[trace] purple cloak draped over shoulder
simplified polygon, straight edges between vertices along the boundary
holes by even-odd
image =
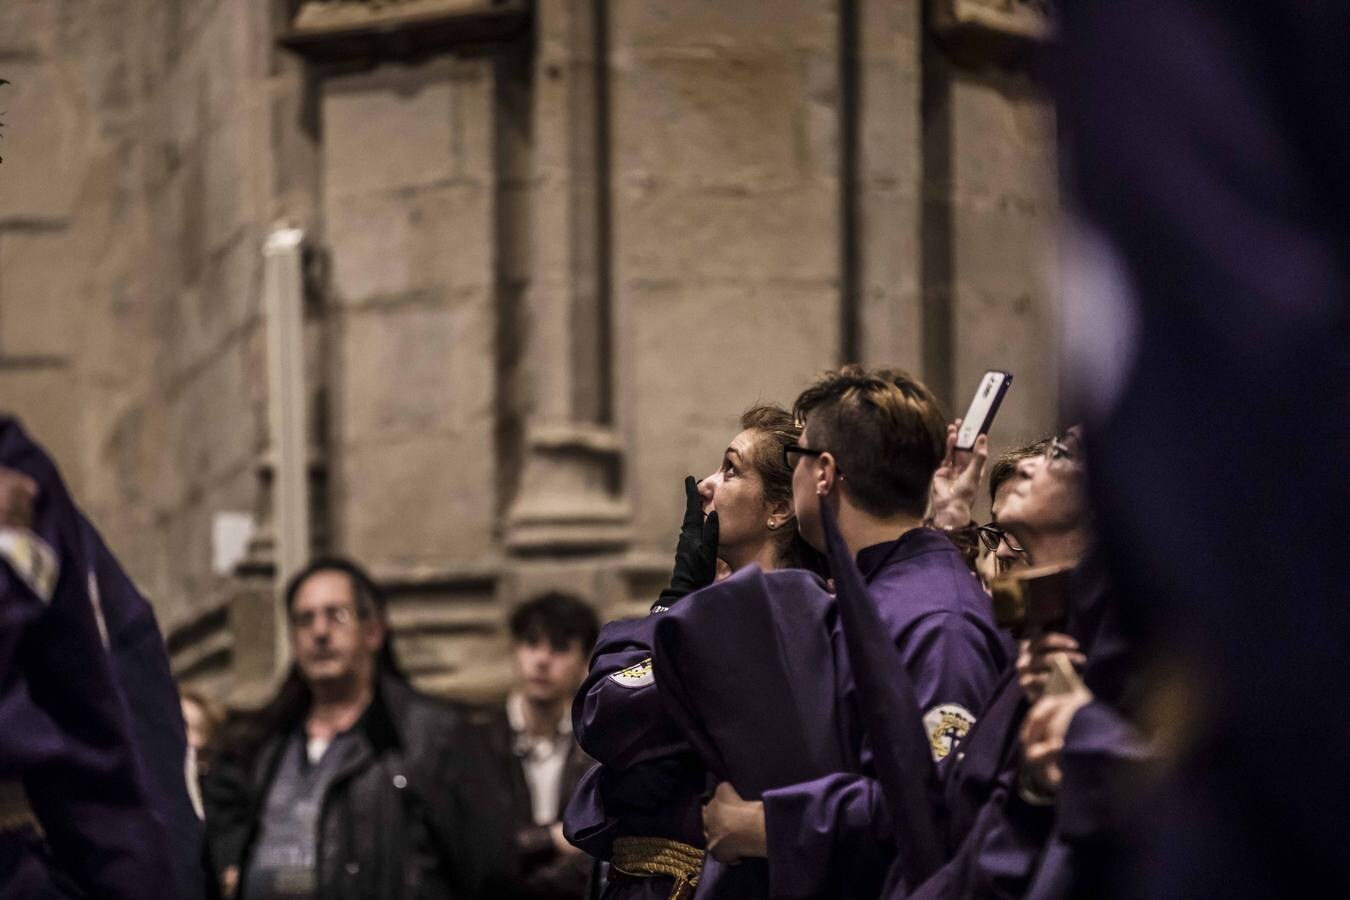
[[[759,799],[766,790],[842,771],[859,771],[860,728],[849,695],[850,678],[834,601],[816,576],[801,570],[762,571],[754,565],[690,596],[658,620],[654,650],[656,686],[670,714],[716,781],[728,781],[747,799]],[[749,859],[729,868],[710,859],[705,866],[699,897],[751,898],[782,895],[772,891],[767,861]]]
[[[88,560],[81,518],[49,456],[12,419],[0,418],[0,464],[25,473],[39,484],[33,532],[54,552],[59,570],[51,598],[40,597],[8,562],[0,563],[0,721],[0,778],[21,780],[61,872],[92,896],[140,896],[149,886],[172,884],[169,838],[163,821],[155,815],[122,695],[90,592],[92,561]],[[6,849],[7,869],[35,875],[33,863],[19,861]]]
[[[893,542],[862,549],[856,561],[899,666],[908,676],[938,769],[944,768],[954,748],[971,725],[1012,658],[1009,642],[994,626],[990,602],[957,549],[939,532],[917,527]],[[770,864],[775,894],[794,897],[834,896],[840,884],[870,885],[870,896],[878,894],[897,854],[897,832],[880,784],[870,771],[872,748],[863,748],[863,774],[843,772],[768,791],[764,795]],[[892,710],[889,716],[910,715]]]
[[[570,840],[594,855],[606,858],[616,836],[665,836],[701,847],[701,800],[717,780],[730,780],[745,797],[756,798],[766,789],[840,771],[858,772],[861,734],[851,699],[851,682],[833,600],[817,577],[804,571],[765,572],[751,567],[687,597],[669,611],[603,628],[589,675],[574,703],[574,727],[582,746],[599,761],[575,793],[564,818]],[[767,864],[752,860],[730,867],[707,860],[696,895],[699,899],[771,896]],[[687,757],[696,761],[698,779],[670,785],[664,802],[655,806],[624,802],[634,794],[630,783],[664,761]],[[665,897],[670,880],[651,878],[610,884],[605,897]]]

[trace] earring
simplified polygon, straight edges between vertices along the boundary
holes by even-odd
[[[779,527],[779,523],[773,519],[768,520],[767,525],[770,530],[775,530]]]

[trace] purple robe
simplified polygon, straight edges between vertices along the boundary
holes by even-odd
[[[804,571],[765,572],[753,566],[683,599],[669,611],[605,626],[593,656],[591,670],[574,703],[574,728],[582,747],[601,763],[587,774],[570,801],[564,819],[569,840],[595,857],[608,858],[615,837],[658,835],[702,848],[701,802],[715,782],[729,779],[746,798],[758,798],[765,789],[841,770],[857,771],[860,736],[849,698],[850,684],[833,601],[818,578]],[[696,895],[700,900],[770,896],[767,863],[754,859],[729,867],[707,859]],[[670,878],[611,881],[606,898],[667,897]],[[647,784],[651,770],[669,782],[665,790]],[[693,762],[659,769],[661,762]]]
[[[15,558],[3,555],[0,564],[0,720],[0,778],[21,780],[60,871],[92,896],[141,896],[150,887],[173,883],[167,830],[153,811],[121,693],[90,593],[92,562],[86,557],[81,519],[52,461],[12,419],[0,419],[0,463],[30,475],[39,485],[33,531],[52,553],[60,570],[48,595]],[[11,835],[0,836],[0,879],[16,878],[15,884],[0,883],[0,893],[38,890],[43,866]]]
[[[574,735],[583,749],[598,762],[580,781],[563,814],[564,831],[569,841],[596,859],[610,859],[614,840],[619,837],[660,837],[703,848],[701,805],[706,786],[706,775],[691,747],[663,707],[651,670],[653,632],[663,612],[642,618],[612,622],[603,627],[591,658],[589,673],[573,703]],[[612,880],[604,893],[605,900],[663,900],[670,894],[672,879],[665,877]]]
[[[207,897],[204,824],[192,805],[186,774],[187,738],[177,684],[173,676],[167,650],[152,607],[119,564],[92,524],[81,514],[80,521],[86,555],[91,562],[101,610],[106,623],[113,673],[125,697],[131,734],[146,776],[147,795],[152,811],[167,832],[175,876],[174,895],[179,900]]]
[[[921,528],[907,532],[897,541],[863,549],[856,558],[887,633],[910,679],[939,767],[973,722],[1011,658],[1009,642],[996,630],[989,601],[958,550],[941,533]],[[764,793],[770,869],[775,896],[832,896],[840,883],[871,884],[873,894],[879,891],[895,851],[895,834],[879,781],[867,774],[839,772]]]
[[[1046,900],[1066,896],[1107,896],[1111,890],[1108,858],[1115,843],[1121,840],[1137,812],[1138,786],[1146,782],[1154,757],[1145,739],[1119,711],[1098,699],[1076,712],[1066,734],[1059,761],[1063,777],[1057,800],[1055,829],[1026,896],[1031,900]]]
[[[657,622],[654,659],[657,687],[669,712],[717,780],[730,780],[744,798],[758,799],[766,789],[844,768],[857,768],[858,726],[847,705],[837,702],[851,683],[833,598],[818,577],[800,569],[765,572],[752,565],[724,581],[696,592]]]
[[[1130,295],[1089,331],[1118,340],[1119,334],[1098,324],[1125,311],[1138,338],[1126,353],[1112,353],[1124,370],[1085,373],[1110,386],[1089,414],[1089,454],[1098,520],[1118,583],[1131,586],[1129,608],[1145,644],[1161,648],[1180,638],[1203,695],[1186,753],[1160,789],[1125,863],[1139,896],[1267,897],[1289,893],[1295,876],[1323,896],[1350,896],[1350,764],[1350,691],[1344,690],[1350,614],[1338,545],[1350,496],[1345,457],[1350,444],[1350,346],[1346,328],[1350,280],[1350,132],[1350,3],[1188,0],[1077,0],[1059,5],[1062,27],[1057,106],[1066,146],[1065,175],[1077,208],[1117,257]],[[1125,292],[1109,289],[1090,292],[1095,300]]]
[[[851,698],[851,680],[834,600],[817,577],[800,569],[764,572],[754,565],[685,599],[658,621],[654,651],[656,684],[668,709],[716,782],[729,780],[743,798],[759,799],[770,789],[840,772],[859,772],[861,731]],[[730,867],[708,859],[699,888],[698,897],[742,898],[792,896],[770,873],[766,860],[748,859]],[[831,897],[870,896],[852,891],[841,881]]]
[[[1034,883],[1041,885],[1042,896],[1054,896],[1059,887],[1071,883],[1072,858],[1057,836],[1063,832],[1063,812],[1081,799],[1084,786],[1102,778],[1100,749],[1113,744],[1118,733],[1101,733],[1092,725],[1095,714],[1090,712],[1080,725],[1077,715],[1069,731],[1084,749],[1072,780],[1068,775],[1054,806],[1029,803],[1016,788],[1022,760],[1019,732],[1028,707],[1012,672],[961,747],[946,774],[944,795],[948,818],[949,860],[943,869],[907,894],[912,898],[1024,897]],[[1114,601],[1099,559],[1091,557],[1076,570],[1071,590],[1073,604],[1067,630],[1077,640],[1089,661],[1083,678],[1099,700],[1079,713],[1112,703],[1132,704],[1134,656],[1116,620]],[[1096,791],[1087,805],[1103,816],[1102,795]]]
[[[887,875],[903,882],[925,877],[939,867],[942,859],[934,813],[939,808],[937,783],[932,742],[920,714],[920,706],[914,686],[859,571],[839,529],[834,506],[822,498],[820,508],[830,567],[834,577],[840,618],[856,686],[860,716],[873,751],[876,774],[893,825],[897,858]]]
[[[959,897],[969,895],[1016,897],[1023,893],[1036,868],[1053,825],[1052,808],[1028,804],[1017,795],[1016,782],[1021,765],[1020,728],[1029,708],[1014,671],[1009,669],[944,773],[944,799],[948,860],[941,872],[911,890],[914,897]],[[1104,583],[1096,567],[1084,567],[1074,574],[1073,601],[1083,607],[1069,629],[1087,650],[1093,629],[1089,620],[1099,614]]]

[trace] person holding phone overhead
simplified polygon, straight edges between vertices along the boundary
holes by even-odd
[[[1019,460],[1000,512],[1000,522],[1027,553],[1036,570],[1069,566],[1065,623],[1024,643],[1015,669],[1008,672],[963,744],[961,753],[944,774],[943,788],[948,861],[921,884],[908,886],[912,898],[1022,897],[1035,882],[1061,884],[1070,864],[1068,839],[1078,837],[1077,827],[1063,831],[1065,809],[1090,809],[1099,820],[1105,791],[1072,791],[1056,796],[1058,785],[1043,777],[1046,766],[1031,765],[1037,758],[1023,752],[1018,736],[1036,738],[1044,727],[1022,734],[1029,707],[1053,687],[1056,665],[1086,666],[1091,692],[1114,707],[1121,703],[1133,680],[1132,650],[1118,622],[1115,597],[1100,558],[1094,551],[1095,530],[1086,490],[1085,454],[1079,429],[1073,428],[1047,443],[1042,454]],[[1119,766],[1091,751],[1077,786],[1106,783]],[[1115,743],[1115,734],[1086,721],[1086,745],[1098,748]],[[1065,681],[1077,688],[1081,684],[1072,673]],[[1046,846],[1056,847],[1055,856],[1047,861]],[[1065,697],[1083,705],[1076,693]]]
[[[925,524],[943,531],[965,556],[972,570],[978,573],[981,542],[988,544],[990,537],[987,529],[982,530],[973,519],[974,503],[989,455],[988,432],[1013,379],[1012,373],[1000,370],[988,370],[983,375],[965,415],[947,426],[945,454],[933,477],[929,501],[929,515]]]
[[[901,663],[913,682],[918,708],[934,759],[941,770],[973,723],[1011,657],[1011,647],[995,626],[987,596],[951,541],[923,523],[935,472],[943,461],[947,426],[936,400],[922,383],[897,370],[850,366],[823,376],[797,398],[794,411],[804,424],[801,441],[786,450],[793,473],[793,501],[802,534],[814,548],[826,547],[820,509],[822,498],[837,506],[838,531],[857,564]],[[874,897],[895,855],[894,830],[878,780],[866,774],[839,772],[807,782],[766,791],[761,802],[744,801],[728,784],[721,785],[703,812],[710,845],[724,862],[748,856],[767,856],[772,896],[837,896],[841,883],[856,891],[869,880]]]

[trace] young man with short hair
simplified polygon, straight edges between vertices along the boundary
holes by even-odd
[[[571,707],[573,696],[587,673],[589,656],[600,628],[596,614],[584,600],[561,592],[548,592],[515,608],[509,622],[515,683],[502,708],[488,716],[489,743],[501,768],[499,775],[509,787],[510,814],[521,868],[512,896],[523,898],[578,900],[584,896],[591,860],[563,838],[561,814],[578,781],[593,762],[581,749],[572,735]]]
[[[856,561],[900,659],[913,682],[934,759],[941,765],[970,727],[1010,659],[1010,647],[994,626],[989,601],[960,553],[942,533],[922,526],[932,478],[944,455],[946,423],[935,399],[921,383],[896,370],[850,367],[828,374],[800,395],[794,409],[805,425],[801,441],[786,452],[794,473],[794,507],[803,536],[816,548],[825,550],[821,503],[834,504],[840,533]],[[852,896],[875,895],[894,853],[890,819],[878,782],[870,776],[841,772],[811,782],[765,792],[762,803],[744,801],[720,791],[704,812],[710,845],[725,862],[746,856],[767,856],[773,896],[838,896],[846,883]]]

